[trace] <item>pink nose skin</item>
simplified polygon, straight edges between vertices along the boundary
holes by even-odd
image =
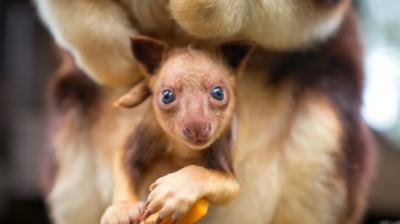
[[[211,125],[208,123],[190,123],[183,128],[183,133],[186,138],[191,142],[195,144],[203,144],[207,142],[208,141],[211,129]]]

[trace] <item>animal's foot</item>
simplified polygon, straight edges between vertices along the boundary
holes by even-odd
[[[113,204],[107,208],[107,209],[103,215],[101,220],[101,224],[138,224],[140,223],[142,218],[142,214],[141,210],[143,206],[143,203],[139,202],[119,202]]]

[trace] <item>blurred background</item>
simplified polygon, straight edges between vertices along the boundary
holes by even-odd
[[[40,160],[43,156],[45,127],[44,110],[44,93],[47,80],[58,66],[58,60],[53,42],[46,30],[41,24],[31,2],[22,0],[0,0],[0,224],[49,223],[41,193]],[[362,20],[362,29],[366,50],[365,65],[367,76],[364,97],[363,115],[374,132],[380,157],[378,176],[373,187],[373,191],[370,201],[370,206],[365,223],[400,223],[400,0],[364,0],[355,2]]]

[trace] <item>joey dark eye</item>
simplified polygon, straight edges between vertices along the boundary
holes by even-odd
[[[211,90],[211,94],[213,98],[219,101],[222,101],[224,98],[224,92],[222,88],[218,86],[216,87],[215,87]]]
[[[162,93],[161,98],[161,102],[164,104],[169,104],[176,100],[174,93],[170,90],[164,90]]]

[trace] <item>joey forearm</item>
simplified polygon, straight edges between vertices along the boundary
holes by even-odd
[[[135,186],[132,182],[130,177],[123,163],[124,162],[122,157],[124,156],[123,150],[119,150],[115,152],[113,164],[113,180],[114,184],[113,193],[113,203],[124,202],[137,202],[140,200],[139,199],[136,193]]]
[[[205,189],[204,195],[203,197],[213,204],[225,204],[229,202],[239,192],[240,188],[238,181],[233,176],[216,171],[208,170],[209,174],[209,178],[204,187]]]
[[[134,188],[134,186],[131,182],[127,172],[124,167],[122,158],[123,156],[122,150],[117,150],[114,155],[113,162],[113,181],[114,183],[112,204],[108,207],[102,216],[101,220],[101,224],[128,223],[139,223],[141,219],[141,209],[143,204],[139,199]]]
[[[171,216],[177,218],[181,217],[188,212],[191,207],[198,201],[203,198],[214,204],[225,204],[237,194],[239,190],[239,186],[234,178],[218,171],[211,170],[195,165],[189,165],[175,172],[162,177],[156,180],[150,187],[150,193],[144,207],[145,211],[145,217],[158,212],[160,216],[165,217]]]
[[[239,192],[240,187],[236,179],[232,176],[223,172],[209,169],[195,165],[189,165],[174,173],[165,176],[158,179],[151,188],[156,188],[160,186],[167,186],[174,190],[183,192],[184,195],[187,189],[188,196],[197,200],[204,198],[213,204],[225,204]]]

